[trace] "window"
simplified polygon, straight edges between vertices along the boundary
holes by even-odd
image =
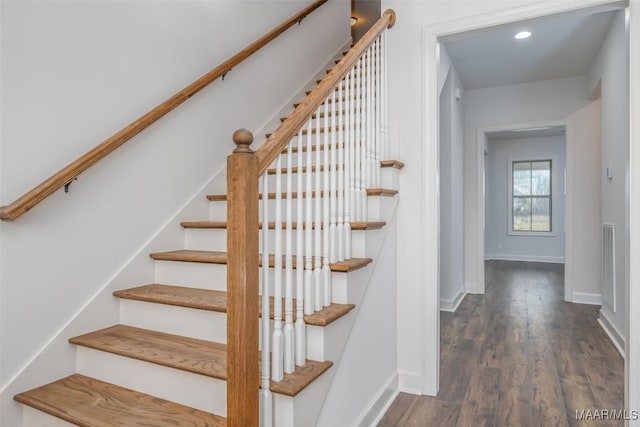
[[[552,232],[551,214],[552,210],[551,187],[551,160],[537,160],[533,161],[513,161],[512,166],[512,232]]]

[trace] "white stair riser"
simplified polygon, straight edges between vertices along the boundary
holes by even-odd
[[[120,323],[125,325],[154,330],[171,334],[206,340],[221,343],[226,343],[227,337],[227,325],[225,313],[154,303],[125,299],[120,299]]]
[[[185,229],[185,248],[193,250],[226,251],[227,245],[226,246],[227,229]],[[364,249],[366,245],[366,234],[376,230],[363,231],[365,230],[352,230],[352,257],[365,257],[366,252]],[[269,241],[270,253],[275,253],[275,230],[269,230]],[[295,254],[297,246],[296,243],[296,235],[299,231],[294,229],[292,239],[293,253]],[[285,231],[283,228],[282,243],[282,250],[286,250]],[[260,246],[262,249],[262,229],[259,236]]]
[[[76,369],[78,373],[102,380],[178,403],[223,416],[226,414],[226,381],[168,367],[138,360],[110,353],[77,346],[77,354]]]
[[[29,406],[23,404],[23,427],[73,427],[76,426],[61,419],[40,411]]]
[[[122,299],[121,303],[120,320],[121,324],[183,336],[221,343],[226,343],[227,338],[226,333],[227,321],[226,314],[204,310],[172,306],[141,301]],[[307,347],[307,358],[316,361],[334,360],[329,355],[336,355],[337,348],[334,349],[330,346],[334,343],[339,346],[343,344],[341,332],[346,324],[350,324],[351,320],[344,322],[342,318],[324,327],[307,325],[306,343]]]
[[[352,324],[355,318],[354,309],[351,312],[327,326],[323,327],[311,325],[307,326],[307,354],[309,359],[322,361],[329,360],[334,361],[338,360],[343,350],[344,345]]]
[[[226,265],[222,264],[201,263],[172,261],[156,261],[156,281],[157,283],[200,288],[226,291]],[[332,289],[337,287],[346,288],[350,278],[348,278],[353,272],[346,274],[342,272],[331,272]],[[269,276],[269,283],[270,295],[273,295],[274,269],[270,267]],[[294,269],[293,280],[293,290],[295,298],[296,280],[296,273]],[[346,303],[349,301],[337,300],[334,298],[333,302],[342,303]],[[205,286],[212,283],[223,285],[214,287],[209,286]],[[260,282],[261,282],[262,268],[259,272]],[[366,270],[366,267],[359,270]]]
[[[368,267],[349,272],[348,284],[346,280],[332,280],[332,298],[334,303],[340,303],[345,304],[349,303],[354,304],[358,307],[367,285],[367,279],[369,275]]]
[[[386,220],[392,212],[395,205],[393,201],[393,197],[379,196],[367,196],[368,210],[368,221]],[[226,220],[227,210],[227,205],[226,201],[214,201],[210,203],[210,219],[220,221]],[[269,208],[269,220],[272,221],[275,219],[275,200],[269,200],[268,206]],[[295,198],[292,204],[292,211],[295,218],[297,210],[297,204],[300,200]],[[262,202],[259,203],[259,218],[262,219]],[[283,219],[285,214],[286,203],[283,207]],[[303,204],[306,201],[302,200]],[[387,207],[392,208],[387,210]],[[351,221],[356,220],[352,218]],[[315,210],[315,204],[313,208]]]
[[[77,357],[77,372],[128,388],[159,397],[198,409],[226,417],[226,381],[125,357],[78,346]],[[326,372],[317,379],[296,396],[292,397],[273,393],[275,427],[305,427],[314,424],[321,401],[334,372]],[[62,427],[69,424],[53,424],[49,427]],[[40,427],[40,424],[24,425],[31,427]]]
[[[190,262],[162,261],[155,260],[155,283],[199,288],[204,289],[226,291],[226,265],[218,264]]]
[[[400,172],[401,170],[394,167],[387,167],[381,168],[380,183],[380,188],[393,189],[398,190],[399,186]]]
[[[293,398],[288,396],[277,394],[273,394],[274,408],[274,427],[307,427],[315,425],[327,391],[336,369],[334,365],[333,367],[316,379],[312,383]]]

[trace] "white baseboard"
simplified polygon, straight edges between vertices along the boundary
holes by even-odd
[[[399,391],[402,392],[417,395],[422,395],[422,386],[423,380],[421,375],[416,373],[399,370],[398,375]]]
[[[485,260],[493,260],[516,261],[538,262],[551,263],[564,263],[564,257],[543,256],[529,255],[500,254],[485,254]]]
[[[625,340],[623,336],[611,321],[609,317],[606,312],[601,309],[599,319],[598,317],[598,322],[605,332],[609,337],[616,348],[623,358],[625,358]]]
[[[602,299],[600,294],[583,293],[577,292],[573,292],[572,297],[572,302],[575,303],[584,304],[597,305],[601,305]]]
[[[396,371],[389,379],[378,392],[374,397],[366,406],[364,410],[352,425],[352,427],[365,427],[377,425],[384,415],[395,399],[399,392],[398,383],[398,374]]]
[[[466,292],[464,292],[464,289],[460,289],[457,295],[451,300],[443,299],[440,300],[440,311],[455,312],[463,300],[466,295]]]

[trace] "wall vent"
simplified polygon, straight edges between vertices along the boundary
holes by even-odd
[[[603,224],[602,233],[603,238],[602,241],[603,244],[602,249],[602,303],[610,308],[615,314],[616,310],[616,295],[615,264],[615,224]]]

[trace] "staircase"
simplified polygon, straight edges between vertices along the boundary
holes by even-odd
[[[333,253],[328,264],[328,248],[323,253],[313,252],[313,263],[301,246],[302,234],[329,233],[329,222],[336,237],[334,208],[328,221],[329,202],[339,192],[322,185],[322,179],[329,180],[329,172],[340,175],[344,169],[348,183],[347,160],[332,156],[346,148],[347,110],[355,112],[355,104],[349,106],[348,97],[359,99],[369,79],[382,72],[364,64],[358,71],[351,73],[351,85],[356,90],[349,96],[336,88],[309,119],[307,127],[299,130],[291,142],[265,172],[260,192],[260,251],[271,255],[259,258],[263,299],[262,309],[250,316],[268,334],[259,336],[261,349],[280,324],[304,326],[304,343],[297,342],[305,360],[297,360],[292,371],[287,374],[286,361],[282,380],[268,366],[277,358],[294,358],[293,354],[266,353],[262,355],[261,425],[283,427],[316,425],[325,397],[369,282],[372,261],[382,248],[387,223],[394,218],[399,170],[404,166],[400,161],[376,158],[362,145],[361,182],[365,183],[365,162],[369,165],[366,173],[377,186],[358,193],[354,190],[352,203],[363,202],[344,225],[345,235],[332,244],[332,250],[351,255],[341,257]],[[100,330],[92,331],[68,340],[76,348],[76,374],[16,395],[14,399],[24,405],[23,426],[30,427],[75,425],[84,426],[226,426],[229,403],[227,399],[228,361],[228,296],[228,227],[227,194],[209,194],[209,214],[174,225],[183,229],[184,241],[175,242],[176,250],[149,254],[155,265],[154,282],[113,292],[120,305],[120,323]],[[323,259],[330,275],[324,281],[330,288],[306,290],[299,280],[287,279],[289,289],[285,294],[275,285],[284,282],[283,275],[314,274]],[[296,220],[290,214],[303,204],[326,204],[324,218]],[[283,251],[284,230],[291,232]],[[283,176],[289,180],[284,191],[281,183]],[[329,295],[329,301],[319,302],[320,295]],[[351,127],[359,126],[352,116]],[[299,163],[293,167],[293,155]],[[289,214],[282,215],[284,205]]]

